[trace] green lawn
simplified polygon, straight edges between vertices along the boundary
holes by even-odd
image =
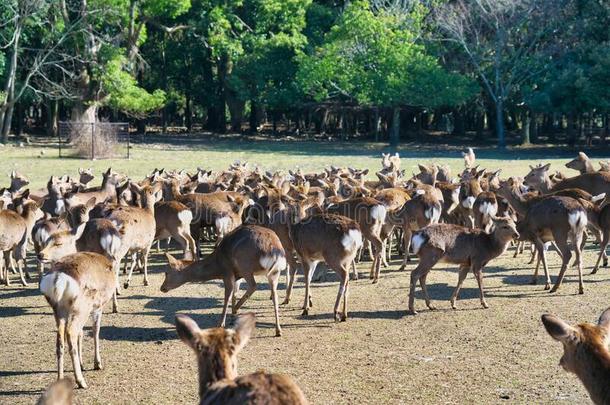
[[[386,144],[360,142],[342,143],[338,142],[284,141],[263,140],[255,142],[237,139],[195,140],[189,142],[188,138],[171,144],[137,144],[131,148],[131,159],[113,159],[92,161],[84,159],[70,158],[58,159],[57,148],[44,145],[29,145],[24,147],[6,146],[0,149],[0,173],[7,175],[14,169],[28,176],[34,189],[44,186],[50,175],[77,174],[78,167],[93,167],[98,174],[109,166],[135,179],[141,178],[155,168],[194,170],[198,166],[215,170],[223,169],[236,159],[259,165],[266,170],[302,168],[307,171],[318,170],[331,165],[372,169],[369,177],[374,178],[374,171],[379,170],[381,152],[390,152]],[[540,162],[552,162],[552,169],[574,173],[564,167],[565,162],[576,154],[576,150],[540,148],[515,148],[499,151],[492,148],[475,149],[481,168],[502,168],[504,176],[527,174],[528,164],[536,164]],[[455,175],[464,167],[459,147],[444,145],[427,145],[405,144],[396,149],[402,156],[402,167],[409,173],[418,172],[417,163],[435,162],[449,165]],[[604,158],[604,153],[598,153],[595,157]]]

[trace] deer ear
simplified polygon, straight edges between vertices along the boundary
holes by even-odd
[[[550,165],[552,164],[548,163],[540,168],[544,171],[548,171],[550,169]]]
[[[243,348],[248,342],[253,331],[255,327],[255,315],[252,313],[248,313],[238,317],[237,321],[236,321],[234,330],[235,330],[234,342],[236,346],[235,353],[237,353],[243,349]]]
[[[176,314],[176,328],[178,335],[181,340],[192,348],[196,350],[197,346],[196,341],[197,336],[200,334],[201,330],[194,320],[188,316],[181,314]]]
[[[96,202],[96,197],[92,197],[86,202],[85,207],[88,208],[93,208],[95,206]]]
[[[550,314],[544,314],[541,319],[545,328],[551,337],[556,340],[561,341],[566,341],[571,338],[575,336],[576,332],[574,328],[558,317],[554,315]]]
[[[226,196],[228,201],[231,202],[235,202],[235,198],[231,195],[229,194]]]
[[[172,270],[176,270],[177,271],[181,270],[185,267],[184,263],[180,260],[175,258],[170,254],[166,252],[166,257],[168,260],[169,265]]]
[[[610,332],[610,308],[608,308],[601,314],[598,321],[598,325],[606,330],[606,333]]]
[[[588,160],[589,159],[587,155],[583,152],[582,151],[578,153],[580,159],[584,160]]]

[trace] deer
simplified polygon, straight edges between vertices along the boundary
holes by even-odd
[[[562,343],[564,352],[558,364],[567,372],[575,373],[588,392],[593,403],[601,405],[610,403],[610,363],[610,353],[608,349],[610,334],[610,307],[600,314],[597,324],[587,323],[582,323],[572,326],[554,314],[543,314],[541,320],[547,332],[553,339]]]
[[[242,225],[224,237],[212,253],[199,261],[179,260],[166,253],[170,268],[166,272],[161,291],[166,293],[189,282],[203,282],[213,280],[223,280],[225,292],[220,327],[225,327],[229,301],[232,300],[232,313],[235,314],[256,290],[257,285],[254,275],[265,274],[271,286],[276,325],[276,336],[281,336],[281,329],[279,319],[279,306],[277,294],[277,288],[281,271],[286,268],[286,254],[278,237],[272,230],[256,225]],[[243,279],[247,282],[247,289],[243,296],[237,302],[236,297],[236,281]]]
[[[127,289],[129,285],[136,262],[135,258],[138,253],[141,254],[143,264],[144,278],[143,285],[148,287],[148,256],[153,243],[156,232],[155,209],[155,204],[161,197],[161,188],[159,183],[152,186],[141,187],[134,183],[132,185],[139,194],[143,205],[142,207],[124,206],[115,207],[106,218],[121,225],[121,246],[117,255],[116,267],[117,287],[118,289],[119,266],[120,262],[128,253],[132,253],[132,261],[128,275],[123,287]],[[116,292],[119,294],[120,290]]]
[[[469,147],[466,152],[462,152],[462,156],[464,160],[464,165],[466,169],[469,169],[475,167],[476,156],[472,148],[470,147]]]
[[[67,378],[54,381],[45,391],[37,401],[35,405],[73,405],[73,386],[74,382]]]
[[[398,271],[405,270],[407,264],[410,260],[409,252],[411,244],[412,233],[431,224],[438,223],[440,219],[442,208],[441,202],[433,195],[422,190],[418,190],[418,193],[410,200],[405,203],[402,208],[393,215],[390,220],[396,225],[401,227],[403,232],[403,246],[404,252],[402,264]]]
[[[94,353],[94,370],[102,370],[102,362],[100,354],[100,340],[99,336],[103,307],[114,295],[116,288],[116,281],[113,270],[113,263],[106,257],[96,253],[88,252],[81,252],[66,256],[55,262],[50,271],[43,276],[40,285],[40,290],[53,310],[57,328],[56,348],[58,379],[64,379],[64,351],[66,340],[72,360],[76,383],[81,388],[88,388],[82,372],[83,364],[82,353],[83,327],[88,318],[92,315],[93,321]]]
[[[94,179],[95,179],[95,175],[93,173],[93,169],[91,168],[86,169],[80,168],[78,169],[79,177],[79,182],[77,186],[78,191],[85,191],[87,187],[88,184]]]
[[[90,198],[95,197],[97,201],[101,202],[109,200],[116,202],[117,197],[116,192],[116,187],[122,179],[123,177],[109,168],[103,175],[102,185],[100,189],[69,194],[65,197],[72,205],[83,204],[87,202]]]
[[[600,172],[586,173],[573,177],[562,180],[554,184],[551,180],[548,173],[550,168],[550,164],[536,166],[530,166],[530,172],[525,177],[525,183],[530,186],[539,191],[546,194],[550,192],[568,189],[581,189],[593,195],[598,195],[604,193],[610,196],[610,172]]]
[[[486,232],[489,232],[492,225],[491,218],[496,216],[498,212],[498,202],[495,193],[490,191],[482,191],[477,197],[473,205],[474,221],[474,226],[477,228],[482,229]]]
[[[509,218],[492,218],[494,225],[494,230],[489,234],[479,229],[470,229],[462,226],[451,224],[433,224],[413,234],[412,243],[414,253],[420,258],[417,266],[411,273],[409,296],[409,308],[408,313],[413,315],[418,314],[414,307],[416,283],[419,281],[428,309],[434,310],[427,291],[426,282],[427,275],[437,262],[442,261],[459,265],[459,275],[457,285],[451,297],[451,307],[456,310],[456,301],[462,285],[469,271],[473,271],[479,287],[480,301],[482,308],[489,308],[484,296],[482,272],[487,263],[501,255],[512,240],[519,237],[519,233],[514,222]]]
[[[288,376],[277,374],[271,374],[261,371],[238,377],[237,372],[237,356],[246,345],[255,328],[255,314],[249,313],[238,317],[233,329],[214,328],[202,330],[192,318],[182,314],[176,315],[176,328],[179,338],[195,352],[198,364],[199,374],[199,388],[200,404],[285,404],[304,405],[309,403],[298,385]]]
[[[17,264],[21,282],[23,286],[27,286],[28,284],[24,275],[24,270],[27,275],[26,251],[30,233],[36,221],[41,215],[39,210],[41,202],[28,201],[21,208],[21,215],[14,211],[4,209],[0,205],[0,228],[2,231],[0,235],[0,252],[2,252],[4,257],[4,261],[0,260],[0,281],[3,281],[8,287],[10,284],[10,278],[8,272],[8,266],[13,267],[11,260],[11,252]]]
[[[584,294],[584,288],[582,278],[582,267],[581,254],[583,235],[588,222],[587,213],[579,201],[571,197],[559,196],[549,196],[535,203],[529,208],[525,217],[518,222],[518,229],[523,239],[527,239],[533,242],[536,248],[539,258],[542,262],[546,280],[545,289],[552,293],[557,291],[561,285],[568,265],[572,256],[568,240],[572,240],[572,246],[576,255],[576,260],[574,264],[578,269],[579,283],[579,294]],[[562,258],[562,264],[558,278],[552,289],[550,285],[550,278],[546,261],[544,243],[553,240]],[[532,284],[536,280],[539,267],[537,263]]]
[[[608,259],[605,254],[606,248],[610,240],[610,204],[605,204],[607,205],[602,206],[597,218],[598,218],[598,224],[601,229],[602,233],[602,238],[600,244],[600,253],[591,274],[595,274],[599,270],[599,266],[603,257],[603,265],[604,267],[608,266]]]
[[[163,240],[171,237],[177,241],[184,251],[184,258],[189,259],[196,260],[197,256],[197,248],[196,243],[191,234],[191,224],[193,217],[192,213],[186,205],[176,201],[162,201],[155,204],[155,218],[156,230],[154,240]]]
[[[376,199],[368,197],[358,197],[332,204],[327,209],[327,213],[342,215],[357,222],[363,237],[372,245],[373,251],[373,263],[370,272],[370,277],[373,283],[377,283],[379,278],[383,243],[380,237],[382,226],[384,225],[387,213],[385,206]]]
[[[323,213],[310,216],[303,221],[290,225],[290,237],[303,268],[305,279],[305,295],[302,316],[308,316],[312,301],[310,287],[313,275],[317,265],[320,261],[324,261],[330,268],[336,272],[340,279],[339,289],[334,307],[334,318],[336,322],[346,321],[348,316],[347,305],[347,292],[349,284],[349,268],[362,244],[363,234],[357,222],[347,217],[334,214]],[[295,277],[291,277],[286,294],[290,297]],[[340,301],[343,300],[343,311],[339,312]]]
[[[568,168],[579,171],[580,174],[589,173],[593,173],[596,171],[591,161],[587,155],[583,152],[579,152],[576,158],[565,164],[565,167]]]
[[[13,170],[10,174],[10,186],[5,190],[13,195],[21,191],[25,186],[29,185],[29,179],[24,175]]]

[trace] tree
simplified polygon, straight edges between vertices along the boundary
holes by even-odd
[[[437,10],[436,19],[439,28],[444,35],[444,39],[458,44],[467,56],[488,95],[495,107],[496,133],[499,147],[504,147],[506,143],[505,138],[504,115],[505,103],[511,93],[523,83],[542,73],[551,66],[550,60],[543,61],[546,45],[553,39],[553,32],[560,20],[553,16],[558,13],[559,2],[552,0],[547,1],[533,0],[456,0],[445,4]]]
[[[408,16],[389,13],[382,10],[375,13],[366,2],[353,2],[347,7],[337,23],[325,39],[325,43],[312,55],[301,58],[301,67],[298,77],[300,85],[317,100],[334,100],[340,103],[353,102],[391,108],[393,113],[390,143],[394,145],[399,141],[400,106],[425,107],[458,104],[468,99],[473,93],[473,87],[465,77],[443,70],[436,59],[427,53],[425,46],[417,41],[418,27],[425,13],[424,8],[414,7]]]

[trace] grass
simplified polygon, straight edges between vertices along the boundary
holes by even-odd
[[[335,325],[331,313],[338,285],[331,273],[329,281],[313,284],[314,307],[306,319],[299,314],[303,293],[302,276],[297,281],[292,302],[280,310],[283,337],[274,339],[273,313],[266,280],[259,279],[259,288],[242,310],[257,313],[256,335],[239,356],[240,375],[260,369],[292,375],[313,403],[434,403],[587,403],[588,395],[577,379],[557,366],[563,349],[545,333],[539,318],[542,313],[554,312],[571,322],[592,321],[610,304],[607,293],[608,269],[585,277],[585,295],[577,295],[576,270],[570,269],[561,290],[551,295],[539,285],[529,285],[533,266],[527,264],[528,254],[513,258],[512,249],[486,267],[484,280],[489,310],[480,307],[476,282],[470,275],[465,281],[456,312],[449,309],[449,298],[458,278],[455,268],[439,264],[428,277],[429,291],[438,311],[427,311],[420,293],[416,294],[419,316],[406,316],[409,271],[399,272],[400,258],[396,257],[388,269],[383,269],[380,284],[372,285],[366,277],[350,284],[349,299],[350,320]],[[197,376],[195,356],[175,335],[174,318],[177,312],[190,314],[203,327],[214,327],[219,320],[223,291],[220,283],[188,284],[165,295],[159,291],[166,261],[162,254],[153,251],[150,287],[142,286],[142,277],[136,274],[130,287],[119,300],[121,314],[104,314],[101,334],[104,371],[92,371],[92,338],[84,337],[85,376],[90,388],[76,392],[77,403],[194,403],[197,399]],[[73,159],[58,160],[50,148],[38,159],[42,146],[0,149],[0,173],[16,169],[31,177],[33,187],[41,187],[51,174],[76,173],[78,166],[93,166],[98,173],[110,165],[136,179],[157,167],[193,169],[198,166],[222,170],[234,159],[246,160],[268,169],[301,167],[313,171],[332,164],[379,169],[379,157],[384,145],[364,144],[262,142],[258,143],[218,141],[184,145],[147,144],[134,146],[133,159],[91,162]],[[45,387],[55,379],[55,326],[50,308],[32,283],[28,288],[0,286],[0,340],[3,349],[0,358],[0,403],[33,403]],[[502,168],[505,175],[525,175],[528,163],[549,162],[558,170],[574,151],[537,149],[498,151],[484,149],[477,152],[482,167]],[[433,161],[450,164],[455,174],[463,167],[458,148],[407,145],[399,149],[406,171],[416,170],[416,163]],[[584,256],[585,270],[590,270],[598,251],[589,245]],[[552,252],[548,254],[552,275],[558,274],[559,258]],[[72,377],[70,359],[66,353],[65,364],[67,375]],[[358,265],[362,277],[366,275],[370,262]]]

